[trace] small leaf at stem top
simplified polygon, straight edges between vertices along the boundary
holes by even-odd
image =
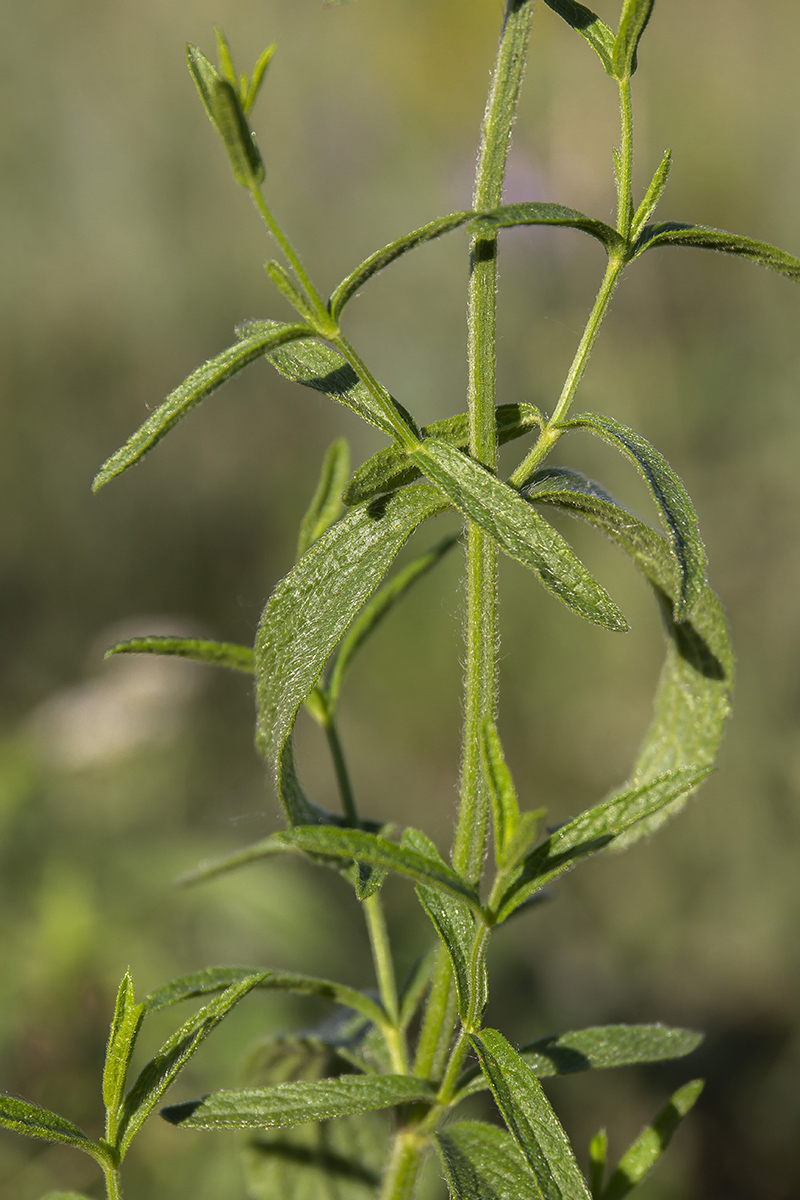
[[[187,45],[187,65],[208,116],[223,141],[235,179],[242,186],[249,190],[256,189],[265,177],[264,165],[254,137],[246,120],[235,76],[231,80],[223,77],[196,46]]]
[[[615,40],[613,56],[613,73],[621,82],[627,80],[637,70],[637,51],[640,40],[652,13],[655,0],[624,0],[618,33]]]
[[[548,6],[557,13],[573,28],[583,36],[596,52],[608,74],[613,76],[613,60],[615,41],[615,36],[611,29],[592,11],[575,0],[545,0]]]
[[[135,1003],[133,982],[128,971],[119,986],[113,1018],[109,1034],[103,1076],[103,1100],[108,1116],[107,1138],[113,1141],[116,1125],[117,1113],[124,1091],[128,1068],[135,1043],[145,1012],[144,1005]]]

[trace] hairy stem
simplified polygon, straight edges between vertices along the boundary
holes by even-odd
[[[382,1005],[392,1027],[384,1029],[384,1035],[392,1060],[393,1069],[400,1074],[409,1073],[404,1036],[400,1027],[397,985],[389,938],[380,894],[376,893],[363,901],[363,905]]]
[[[617,208],[617,230],[627,242],[630,235],[633,212],[632,191],[633,147],[633,123],[630,79],[619,80],[620,123],[621,131],[619,154],[619,167],[617,178],[618,203]]]
[[[349,825],[358,829],[360,823],[349,773],[337,729],[335,717],[326,709],[323,725],[332,759],[341,800],[345,816]]]
[[[396,1134],[384,1176],[383,1183],[378,1200],[410,1200],[413,1195],[426,1142],[414,1129],[400,1129]]]
[[[105,1178],[106,1194],[107,1200],[122,1200],[122,1189],[118,1166],[110,1164],[103,1164],[103,1169]]]

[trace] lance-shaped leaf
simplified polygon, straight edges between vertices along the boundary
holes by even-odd
[[[613,59],[613,73],[618,80],[627,80],[637,70],[637,53],[638,45],[652,12],[654,0],[624,0],[620,23],[614,46]]]
[[[633,461],[646,483],[665,525],[680,572],[680,589],[675,601],[675,621],[682,621],[688,617],[694,604],[702,593],[706,580],[706,556],[699,529],[699,523],[690,498],[682,482],[662,455],[643,437],[611,418],[598,414],[582,414],[566,423],[566,428],[585,428],[622,451]]]
[[[733,255],[749,260],[796,281],[800,281],[800,259],[770,244],[742,236],[704,226],[675,223],[661,223],[645,227],[637,243],[634,258],[649,249],[667,246],[678,246],[705,249]]]
[[[254,106],[263,83],[268,66],[277,47],[277,43],[273,43],[265,49],[259,57],[254,67],[246,92],[241,95],[242,106],[245,114],[249,114]],[[246,82],[243,77],[242,83]]]
[[[499,229],[523,225],[535,225],[574,228],[589,234],[602,243],[610,253],[623,243],[618,231],[603,222],[589,217],[575,210],[554,203],[524,202],[500,207],[476,217],[471,227],[476,234],[487,234]]]
[[[488,1001],[488,987],[486,973],[486,952],[489,932],[484,922],[462,898],[426,886],[417,886],[416,891],[419,902],[431,921],[450,959],[457,993],[459,1015],[465,1030],[478,1029]],[[406,829],[403,835],[403,844],[446,866],[433,842],[418,830]]]
[[[516,829],[520,815],[516,792],[511,775],[506,763],[498,732],[493,722],[487,720],[481,732],[481,760],[484,777],[489,794],[492,808],[496,864],[500,866],[504,865],[508,848]]]
[[[652,1025],[615,1025],[591,1027],[538,1039],[522,1047],[519,1052],[538,1078],[571,1074],[588,1070],[605,1069],[667,1061],[683,1057],[694,1051],[703,1040],[703,1035],[695,1031],[656,1024]],[[467,1095],[485,1088],[486,1084],[478,1068],[474,1068],[464,1073],[459,1088],[459,1095]]]
[[[654,1120],[631,1145],[620,1161],[601,1194],[601,1200],[623,1200],[649,1173],[666,1149],[673,1135],[700,1095],[703,1089],[703,1080],[695,1080],[680,1088],[660,1111]]]
[[[186,1000],[220,992],[242,982],[255,979],[253,987],[260,990],[281,991],[320,997],[358,1012],[375,1024],[381,1024],[385,1018],[381,1007],[362,992],[338,983],[301,974],[277,971],[256,972],[252,968],[238,967],[222,967],[208,969],[178,978],[148,994],[143,1004],[146,1012],[158,1011]]]
[[[394,439],[395,431],[391,421],[353,368],[338,351],[306,336],[292,345],[278,349],[267,356],[276,370],[286,378],[322,393],[348,407],[363,419]],[[413,421],[405,409],[393,398],[392,402],[403,420],[413,428]],[[240,325],[243,336],[251,328],[261,323],[256,322]]]
[[[320,677],[324,665],[344,633],[385,574],[403,544],[422,521],[449,506],[433,488],[422,485],[395,494],[382,501],[355,509],[319,538],[273,592],[261,617],[256,642],[257,704],[258,709],[257,740],[260,751],[275,765],[277,792],[291,824],[308,824],[325,818],[306,797],[297,779],[291,743],[293,727],[298,711]]]
[[[671,150],[668,149],[654,175],[644,197],[634,215],[631,235],[634,240],[638,239],[642,231],[650,220],[662,196],[667,183],[671,167]]]
[[[346,505],[355,505],[382,493],[397,489],[420,478],[422,472],[409,460],[405,450],[392,446],[379,451],[356,470],[344,491],[343,500]],[[524,435],[533,429],[542,427],[543,419],[539,410],[532,405],[521,403],[497,406],[496,413],[498,441],[501,445]],[[469,447],[469,418],[467,412],[429,424],[421,429],[421,436],[441,439],[463,450]]]
[[[116,1131],[117,1113],[124,1091],[128,1068],[137,1036],[145,1013],[144,1005],[135,1003],[133,982],[128,971],[119,986],[107,1047],[103,1075],[103,1101],[108,1114],[107,1139],[113,1141]]]
[[[608,74],[613,76],[613,63],[615,36],[611,29],[592,11],[575,0],[545,0],[548,6],[562,17],[570,26],[578,31],[594,49]]]
[[[452,1200],[541,1200],[542,1193],[526,1159],[511,1136],[502,1129],[479,1122],[464,1122],[449,1125],[433,1136],[446,1176]]]
[[[395,605],[421,577],[433,568],[459,540],[459,534],[444,539],[430,550],[413,561],[395,575],[375,595],[355,621],[342,642],[332,665],[325,690],[329,712],[335,711],[344,677],[354,657],[363,644]]]
[[[667,773],[642,785],[623,790],[560,828],[523,860],[521,865],[498,903],[496,921],[501,922],[542,887],[584,858],[605,848],[638,822],[683,799],[703,781],[710,772],[710,767],[684,767]]]
[[[407,252],[426,242],[433,240],[464,225],[476,214],[472,211],[466,211],[451,214],[433,221],[394,241],[371,255],[343,280],[332,293],[329,302],[329,308],[333,318],[337,319],[348,302],[370,278]]]
[[[186,1064],[206,1038],[241,999],[258,984],[260,973],[233,984],[203,1008],[164,1043],[160,1050],[144,1067],[125,1098],[120,1112],[115,1143],[120,1159],[124,1156],[133,1138]]]
[[[583,618],[616,632],[626,631],[628,626],[622,614],[603,588],[588,572],[564,540],[526,501],[514,488],[498,479],[475,461],[440,439],[426,439],[422,446],[410,456],[431,481],[444,493],[461,512],[486,532],[506,554],[533,570],[545,587]]]
[[[282,324],[275,322],[261,322],[254,329],[232,346],[196,370],[176,389],[167,398],[130,438],[103,465],[93,481],[93,488],[95,492],[110,480],[138,461],[169,432],[172,427],[192,410],[198,403],[217,389],[228,379],[265,354],[268,350],[298,338],[308,337],[308,326]]]
[[[337,327],[327,314],[318,312],[306,293],[277,261],[269,260],[265,265],[265,271],[271,281],[295,310],[301,319],[322,336],[336,336]]]
[[[498,1031],[489,1029],[469,1037],[505,1123],[533,1172],[544,1200],[590,1200],[586,1183],[577,1165],[568,1139],[536,1077],[518,1053]]]
[[[242,186],[249,190],[257,187],[265,177],[263,161],[246,119],[236,84],[221,76],[210,62],[196,46],[187,45],[187,64],[207,114],[221,138],[226,149],[235,179]]]
[[[341,510],[341,495],[349,473],[349,449],[347,441],[343,438],[337,438],[332,442],[325,455],[317,488],[310,505],[302,521],[298,539],[297,556],[298,560],[318,538],[330,528],[338,518]]]
[[[80,1128],[58,1115],[38,1106],[4,1094],[0,1094],[0,1128],[5,1128],[26,1136],[50,1142],[68,1145],[83,1151],[102,1163],[107,1158],[101,1147],[94,1144]]]
[[[706,586],[688,621],[676,622],[673,614],[680,583],[674,557],[665,538],[618,505],[594,483],[578,473],[562,470],[543,472],[541,482],[531,494],[535,502],[551,504],[596,526],[630,556],[652,585],[659,602],[667,636],[667,654],[656,697],[654,716],[625,789],[643,785],[666,773],[688,767],[710,766],[714,762],[730,711],[734,664],[724,613],[712,590]],[[612,848],[621,850],[657,829],[684,806],[688,792],[616,837]]]
[[[134,638],[114,644],[105,653],[104,657],[108,658],[118,654],[148,654],[179,657],[206,664],[239,671],[250,675],[254,674],[254,652],[248,647],[237,644],[192,638],[175,637],[147,636]]]
[[[407,1075],[347,1076],[317,1081],[280,1084],[268,1089],[248,1089],[224,1091],[212,1094],[203,1099],[170,1106],[160,1113],[166,1120],[181,1127],[211,1130],[284,1128],[306,1123],[373,1111],[417,1101],[432,1102],[433,1092],[423,1080]]]

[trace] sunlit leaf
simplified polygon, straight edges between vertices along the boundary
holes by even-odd
[[[516,792],[510,772],[506,764],[498,732],[493,722],[487,720],[481,732],[481,759],[483,772],[492,807],[496,864],[501,867],[505,862],[508,846],[514,834],[520,816]]]
[[[672,1137],[701,1094],[704,1085],[702,1080],[694,1080],[676,1091],[669,1101],[660,1111],[654,1120],[631,1145],[624,1155],[601,1194],[601,1200],[623,1200],[649,1173],[666,1149]]]
[[[82,1130],[62,1117],[38,1106],[0,1093],[0,1128],[4,1128],[26,1136],[54,1143],[69,1145],[85,1152],[102,1162],[103,1156],[101,1148],[95,1145]]]
[[[605,1174],[608,1145],[608,1137],[605,1129],[601,1129],[590,1141],[589,1150],[590,1170],[589,1181],[591,1194],[594,1200],[600,1200]]]
[[[637,240],[642,231],[649,221],[662,197],[669,176],[671,165],[671,150],[668,149],[654,175],[644,197],[634,215],[632,226],[632,237]]]
[[[128,971],[119,986],[107,1047],[103,1075],[102,1091],[104,1104],[109,1115],[108,1138],[113,1141],[116,1128],[116,1114],[124,1092],[128,1067],[145,1011],[144,1005],[135,1002],[133,981]]]
[[[518,1053],[498,1031],[489,1029],[469,1037],[505,1123],[533,1172],[544,1200],[590,1200],[586,1183],[577,1165],[568,1139],[536,1077]]]
[[[641,38],[652,12],[654,0],[624,0],[619,28],[615,41],[613,55],[613,73],[620,81],[628,78],[637,70],[637,50]]]
[[[168,1107],[160,1113],[170,1123],[183,1127],[209,1130],[282,1128],[322,1120],[372,1111],[416,1101],[433,1101],[433,1092],[423,1080],[407,1075],[363,1076],[353,1075],[317,1081],[279,1084],[271,1088],[222,1091],[202,1099]]]
[[[251,648],[241,645],[193,638],[148,636],[131,639],[114,644],[104,653],[106,658],[119,654],[148,654],[181,657],[205,664],[223,667],[252,675],[254,671],[254,654]]]
[[[123,1102],[117,1129],[116,1145],[120,1158],[124,1156],[133,1138],[186,1064],[206,1038],[241,999],[257,985],[261,974],[256,974],[233,984],[198,1012],[164,1043],[160,1050],[143,1068]]]
[[[635,257],[647,250],[667,246],[679,246],[711,250],[747,259],[796,281],[800,281],[800,259],[764,242],[703,226],[674,223],[662,223],[645,227],[637,243]]]
[[[208,969],[178,978],[148,994],[144,1002],[146,1012],[155,1012],[186,1000],[224,991],[231,986],[247,980],[255,980],[253,987],[260,990],[284,991],[296,994],[317,996],[359,1012],[371,1021],[379,1024],[383,1018],[382,1009],[371,999],[360,991],[335,982],[295,973],[276,971],[255,972],[252,968],[238,967],[207,968]]]
[[[242,101],[242,106],[245,114],[249,115],[256,101],[264,80],[266,71],[277,46],[275,42],[264,50],[255,64],[247,92]]]
[[[452,502],[461,512],[486,532],[506,554],[533,570],[545,587],[582,618],[617,632],[628,630],[627,622],[605,590],[587,571],[564,540],[515,489],[498,479],[471,458],[441,440],[429,438],[410,456],[423,472]]]
[[[329,306],[332,316],[337,319],[348,302],[372,276],[409,251],[426,242],[437,238],[466,224],[475,214],[471,211],[450,214],[435,220],[394,241],[373,254],[362,263],[339,284],[330,297]]]
[[[271,281],[295,310],[303,321],[322,334],[335,331],[335,323],[325,321],[325,329],[321,325],[321,317],[303,290],[280,264],[274,260],[270,260],[265,263],[265,271]]]
[[[643,437],[610,417],[597,414],[582,414],[565,423],[567,428],[586,428],[622,451],[633,461],[646,483],[663,520],[679,567],[681,578],[680,592],[675,601],[675,620],[686,620],[705,586],[706,560],[697,517],[690,498],[683,484],[662,455]]]
[[[253,135],[248,125],[239,95],[236,78],[231,69],[232,79],[223,78],[197,47],[189,45],[187,49],[187,64],[207,114],[221,138],[226,149],[235,179],[242,186],[248,189],[256,188],[265,178],[264,165]]]
[[[434,1135],[434,1141],[441,1158],[450,1191],[451,1200],[541,1200],[542,1194],[526,1159],[511,1136],[502,1129],[479,1122],[458,1122],[447,1126]]]
[[[475,218],[471,228],[476,234],[484,234],[500,229],[523,225],[536,225],[574,228],[589,234],[601,242],[609,252],[620,246],[621,240],[619,233],[604,222],[588,217],[577,211],[557,204],[534,202],[525,202],[500,207]]]
[[[344,491],[343,500],[346,505],[355,505],[382,493],[393,490],[419,479],[422,473],[409,459],[404,450],[392,446],[379,451],[356,470]],[[522,436],[543,424],[543,418],[539,410],[532,405],[520,403],[497,406],[496,412],[498,443],[502,444]],[[465,451],[469,445],[469,418],[467,412],[432,423],[421,430],[422,437],[437,437]]]
[[[667,636],[667,654],[656,697],[654,719],[644,739],[630,779],[623,789],[639,787],[666,773],[688,767],[712,766],[730,712],[734,662],[724,614],[717,598],[707,585],[687,621],[676,622],[673,615],[675,598],[680,587],[675,559],[665,538],[617,504],[597,485],[575,471],[551,470],[542,472],[541,484],[531,494],[535,502],[551,504],[596,526],[631,557],[652,585],[659,602]],[[623,849],[642,837],[649,835],[683,808],[688,792],[615,838],[612,849]]]
[[[549,7],[563,18],[568,24],[582,35],[597,53],[607,73],[613,76],[613,63],[615,36],[611,29],[592,11],[575,0],[545,0]]]
[[[298,540],[297,559],[301,558],[308,548],[338,519],[342,507],[341,495],[349,473],[349,449],[347,441],[343,438],[336,438],[326,452],[317,489],[301,524]]]
[[[352,511],[319,538],[273,592],[261,618],[256,641],[257,702],[258,710],[257,741],[262,754],[275,765],[277,793],[292,824],[307,824],[328,819],[306,798],[296,774],[291,743],[294,722],[300,707],[317,682],[329,656],[365,602],[378,585],[403,544],[422,521],[449,506],[430,486],[416,486]]]
[[[307,337],[310,331],[305,325],[290,325],[273,322],[262,322],[246,336],[196,370],[176,389],[166,399],[133,435],[103,465],[93,481],[93,491],[98,491],[103,485],[135,463],[164,437],[167,432],[202,400],[216,390],[228,379],[265,354],[270,349],[299,338]]]

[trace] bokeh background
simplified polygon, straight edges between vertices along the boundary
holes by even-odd
[[[102,662],[103,648],[127,633],[193,632],[251,642],[265,596],[292,562],[296,532],[329,439],[344,432],[357,462],[381,444],[354,416],[256,364],[201,407],[137,468],[92,499],[88,485],[97,466],[192,368],[230,343],[239,319],[289,314],[262,272],[270,251],[255,213],[234,183],[181,60],[187,39],[211,51],[213,22],[223,24],[244,68],[270,40],[281,43],[255,116],[273,205],[321,288],[328,288],[373,249],[434,216],[468,205],[478,128],[502,10],[501,0],[364,0],[328,9],[317,0],[33,0],[2,6],[2,408],[0,412],[0,1088],[54,1108],[98,1134],[99,1074],[116,983],[129,965],[141,993],[180,973],[222,961],[300,969],[369,987],[372,973],[357,905],[342,880],[294,863],[271,863],[194,890],[175,891],[171,880],[198,860],[263,836],[280,820],[253,743],[249,682],[188,664],[143,660]],[[559,885],[555,899],[497,936],[491,1017],[519,1041],[592,1022],[662,1020],[706,1029],[708,1041],[692,1062],[563,1080],[549,1090],[581,1152],[602,1123],[618,1153],[678,1083],[704,1073],[708,1090],[641,1200],[796,1200],[800,1195],[800,946],[800,711],[799,288],[744,262],[677,249],[645,256],[623,282],[584,382],[578,407],[603,409],[654,440],[686,481],[705,530],[712,582],[726,604],[739,660],[737,706],[716,775],[678,821],[624,858],[592,861]],[[660,215],[744,232],[800,252],[799,8],[788,0],[659,0],[642,48],[636,81],[637,187],[642,190],[668,144],[676,163]],[[644,586],[612,547],[570,525],[575,545],[621,603],[634,627],[625,639],[582,625],[514,565],[504,564],[501,727],[523,801],[566,819],[623,778],[647,721],[662,650],[657,615]],[[451,837],[458,759],[461,585],[455,555],[383,627],[351,676],[341,722],[362,807],[371,815],[424,826],[445,850]],[[549,199],[611,219],[615,91],[586,44],[541,4],[509,174],[508,200]],[[422,421],[463,409],[466,240],[458,232],[391,267],[348,312],[348,332],[373,369]],[[602,249],[574,231],[523,231],[503,235],[499,399],[552,406],[602,270]],[[126,1187],[129,1198],[245,1196],[233,1137],[182,1133],[152,1120],[131,1152]],[[172,1098],[234,1084],[246,1046],[265,1031],[309,1028],[324,1010],[263,995],[250,998],[208,1043]],[[0,1191],[6,1200],[35,1200],[54,1186],[100,1193],[95,1165],[72,1152],[0,1134]],[[560,460],[588,471],[646,517],[653,511],[631,468],[588,437],[575,437]],[[401,970],[428,938],[408,886],[386,885]],[[336,802],[323,748],[305,726],[298,736],[305,780],[322,804]],[[142,1055],[170,1031],[170,1014],[144,1031]],[[618,3],[598,0],[600,15],[616,21]]]

